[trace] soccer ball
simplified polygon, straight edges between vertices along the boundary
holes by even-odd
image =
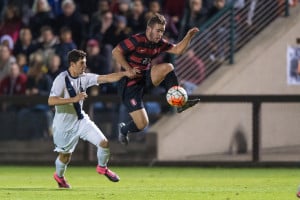
[[[186,91],[183,87],[179,86],[172,86],[168,91],[166,95],[167,102],[172,106],[176,107],[180,107],[184,105],[187,101],[188,100],[188,96]]]

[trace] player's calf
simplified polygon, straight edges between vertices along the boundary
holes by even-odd
[[[125,126],[125,123],[120,123],[118,126],[118,139],[120,143],[124,145],[128,145],[129,141],[129,139],[128,134],[123,134],[121,129]]]

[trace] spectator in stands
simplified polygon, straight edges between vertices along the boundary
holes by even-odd
[[[202,0],[189,0],[188,8],[186,9],[185,9],[183,18],[181,22],[181,27],[179,35],[179,39],[182,39],[183,37],[186,33],[191,27],[200,27],[207,19],[207,10],[203,7]]]
[[[79,13],[80,13],[83,20],[88,23],[90,20],[92,16],[92,14],[96,12],[97,10],[97,5],[99,0],[90,0],[86,1],[82,0],[74,0],[77,9]]]
[[[185,0],[176,0],[176,3],[174,3],[174,0],[164,0],[162,6],[162,10],[164,14],[170,16],[170,21],[175,24],[178,30],[180,29],[180,19],[183,17],[184,13],[185,4]]]
[[[9,49],[6,45],[0,45],[0,81],[6,76],[9,74],[9,71],[11,63],[16,62],[16,58],[12,55]]]
[[[17,6],[20,12],[22,23],[26,26],[30,25],[29,24],[30,18],[31,18],[33,14],[32,12],[32,8],[34,1],[35,0],[25,0],[27,1],[21,0],[9,0],[9,3],[14,5]]]
[[[16,62],[12,62],[9,66],[9,74],[3,78],[3,79],[0,83],[0,95],[20,95],[25,94],[26,87],[27,77],[25,74],[20,71],[20,67],[19,66]]]
[[[53,27],[54,25],[54,16],[52,13],[51,8],[49,5],[47,0],[35,0],[32,8],[33,14],[34,15],[30,18],[29,25],[29,26],[32,32],[33,38],[35,40],[39,37],[41,30],[42,27],[44,26],[48,26]]]
[[[7,6],[8,0],[3,0],[1,1],[0,2],[0,14],[2,14],[5,7]]]
[[[210,59],[217,64],[222,64],[225,59],[226,50],[226,46],[228,46],[228,44],[229,38],[228,40],[229,31],[227,27],[224,23],[219,23],[215,28],[206,35],[209,39],[208,47],[210,50]],[[214,0],[213,3],[212,7],[208,10],[208,18],[210,18],[214,16],[226,6],[226,0]]]
[[[47,68],[48,68],[48,72],[46,73],[52,78],[53,82],[54,80],[58,74],[62,71],[61,62],[60,56],[59,56],[56,54],[52,54],[49,58]]]
[[[97,16],[101,16],[101,14],[102,12],[110,10],[110,1],[108,0],[99,0],[98,3],[98,7],[97,11],[92,15]]]
[[[56,23],[57,32],[59,32],[60,31],[62,27],[69,27],[72,33],[73,40],[77,47],[82,47],[83,45],[83,40],[85,40],[86,36],[86,28],[83,20],[80,14],[76,9],[76,6],[73,0],[63,0],[62,5],[62,11],[63,13],[56,18]]]
[[[13,51],[14,56],[15,55],[22,54],[26,55],[27,62],[28,60],[29,62],[29,55],[36,51],[38,47],[37,46],[33,41],[32,38],[32,33],[29,27],[23,27],[20,31],[19,37],[18,41],[17,41]]]
[[[54,17],[55,18],[60,15],[62,14],[61,3],[62,5],[62,0],[48,0],[49,6],[51,7],[51,11]]]
[[[128,17],[128,16],[130,12],[130,8],[131,0],[118,0],[116,4],[116,9],[113,8],[113,11],[114,15],[121,15],[127,17]]]
[[[68,27],[62,27],[60,31],[60,42],[55,47],[55,53],[60,56],[61,60],[61,64],[62,70],[66,70],[68,66],[68,60],[67,53],[72,50],[77,48],[76,44],[73,41],[72,36],[72,32],[70,28]]]
[[[293,80],[295,82],[299,82],[300,80],[300,47],[296,47],[294,48],[294,52],[290,57],[292,58],[288,61],[290,62],[289,66],[290,64],[290,70],[289,72],[291,80]]]
[[[143,4],[142,0],[134,0],[132,6],[131,12],[128,18],[128,27],[131,28],[132,32],[135,33],[143,32],[145,30],[146,26],[145,9],[144,5]]]
[[[111,26],[104,35],[102,40],[105,46],[107,43],[113,47],[115,46],[121,41],[128,37],[131,32],[129,28],[127,26],[127,21],[125,16],[120,15],[115,17],[115,23],[111,25]]]
[[[225,7],[226,3],[226,0],[213,0],[213,4],[208,10],[208,18],[211,18],[212,17]]]
[[[94,36],[95,32],[98,32],[95,30],[101,26],[101,23],[102,13],[110,10],[110,4],[109,0],[99,0],[98,6],[98,10],[93,14],[90,21],[90,25],[88,30],[88,34],[91,39]]]
[[[27,61],[27,56],[25,54],[21,53],[20,53],[16,55],[16,61],[20,68],[20,71],[23,73],[27,74],[27,73],[29,69],[29,65],[28,67],[29,58]]]
[[[18,121],[22,124],[22,128],[18,127],[17,133],[17,137],[20,139],[44,138],[48,138],[51,133],[51,125],[53,116],[52,112],[47,104],[34,104],[33,107],[30,103],[18,113]],[[27,82],[25,94],[29,96],[45,96],[49,95],[53,81],[49,75],[47,75],[47,68],[44,62],[42,53],[36,52],[30,55],[29,70],[27,74]],[[29,119],[27,118],[31,119],[24,122],[24,119]]]
[[[8,96],[15,95],[23,95],[25,94],[27,78],[26,75],[21,72],[19,67],[17,63],[13,62],[14,63],[10,63],[9,69],[9,73],[0,83],[0,95],[10,95]],[[1,105],[3,111],[19,111],[22,107],[24,105],[16,105],[12,103],[6,102]]]
[[[177,39],[179,31],[175,23],[172,19],[168,14],[164,14],[165,17],[167,21],[166,27],[165,34],[169,36],[169,39],[173,39],[173,40]],[[149,3],[149,8],[147,12],[146,13],[146,21],[152,17],[155,13],[161,13],[161,8],[160,1],[156,0],[151,0]]]
[[[0,39],[0,44],[5,45],[8,47],[11,52],[13,51],[14,47],[14,42],[10,35],[3,35]]]
[[[226,0],[227,5],[234,3],[234,8],[237,9],[241,9],[245,7],[246,1],[247,0]]]
[[[93,38],[97,38],[97,40],[103,44],[103,45],[109,43],[108,41],[111,39],[111,35],[109,34],[113,33],[115,28],[113,22],[113,13],[110,11],[103,11],[101,17],[101,22],[98,27],[93,27],[95,28],[93,31],[92,36]]]
[[[43,54],[45,64],[47,62],[48,62],[49,55],[53,54],[55,52],[55,48],[56,46],[59,42],[58,37],[54,34],[53,29],[49,26],[43,26],[41,30],[41,42],[38,43],[37,47],[39,51]]]
[[[11,36],[15,44],[19,36],[19,32],[22,26],[22,22],[21,18],[20,13],[17,7],[13,5],[10,4],[5,7],[2,20],[1,19],[0,30],[0,36],[2,36],[6,34]]]
[[[95,39],[92,39],[88,40],[86,49],[87,55],[87,64],[88,70],[92,73],[94,73],[104,75],[112,72],[111,68],[108,66],[110,66],[109,62],[111,59],[112,58],[107,58],[106,56],[102,54],[101,49],[99,42]]]
[[[52,81],[51,77],[47,74],[47,68],[44,62],[42,54],[41,54],[37,52],[30,56],[29,69],[28,73],[27,74],[28,78],[27,85],[26,94],[31,96],[34,95],[40,95],[45,96],[49,95],[50,90],[52,85]]]
[[[155,13],[159,13],[161,12],[161,8],[160,4],[158,0],[151,0],[149,3],[148,9],[145,14],[145,19],[147,22],[149,18],[150,19]]]

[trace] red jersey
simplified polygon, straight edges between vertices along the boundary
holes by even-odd
[[[164,39],[161,39],[158,43],[150,42],[147,38],[145,33],[139,33],[141,34],[136,34],[122,41],[118,44],[119,49],[121,49],[125,58],[129,65],[133,67],[133,68],[137,68],[141,70],[145,70],[150,69],[152,59],[156,57],[161,53],[167,51],[173,47],[174,45],[168,42]]]
[[[14,80],[13,80],[8,76],[5,77],[0,83],[0,95],[18,95],[25,94],[26,87],[27,77],[25,74],[21,74]]]

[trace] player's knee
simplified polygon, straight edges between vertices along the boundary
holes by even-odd
[[[105,139],[101,141],[99,145],[100,147],[104,148],[108,148],[109,147],[109,143],[108,140]]]
[[[169,63],[166,63],[165,65],[165,69],[168,73],[169,72],[174,70],[174,68],[173,64]]]
[[[149,120],[147,119],[146,119],[142,121],[136,125],[139,130],[142,130],[146,128],[149,124]]]
[[[59,155],[59,159],[62,163],[67,164],[71,161],[71,154],[70,153],[66,154],[64,154],[60,153]]]

